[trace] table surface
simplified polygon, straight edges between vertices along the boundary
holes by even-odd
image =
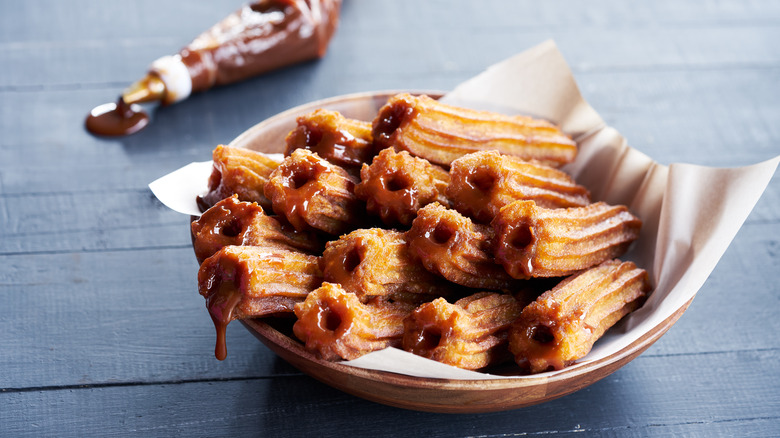
[[[149,182],[189,162],[208,160],[215,144],[226,143],[256,122],[301,103],[347,93],[389,89],[450,89],[492,64],[552,37],[570,64],[585,98],[630,144],[661,163],[684,162],[713,166],[741,166],[773,158],[780,150],[780,1],[727,2],[518,1],[446,2],[344,0],[341,25],[325,58],[196,95],[179,104],[153,111],[153,122],[144,132],[118,140],[92,137],[83,128],[84,115],[95,105],[114,100],[121,90],[144,73],[151,59],[174,52],[211,24],[239,6],[235,1],[187,2],[182,0],[121,2],[40,0],[0,3],[0,295],[4,308],[0,314],[0,435],[297,436],[487,436],[598,434],[613,435],[777,435],[780,424],[780,285],[780,178],[776,175],[686,314],[663,338],[631,363],[590,387],[549,403],[507,412],[467,415],[430,414],[393,408],[356,398],[311,379],[274,355],[237,322],[228,328],[229,357],[222,363],[213,358],[214,329],[196,288],[197,266],[190,243],[187,218],[162,206],[146,187]]]

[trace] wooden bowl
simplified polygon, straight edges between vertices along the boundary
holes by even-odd
[[[514,378],[483,380],[455,380],[417,377],[381,371],[364,369],[322,360],[306,350],[300,342],[288,335],[286,330],[260,319],[242,321],[245,327],[270,349],[301,371],[324,383],[348,393],[373,401],[393,406],[422,411],[452,413],[475,413],[508,410],[540,403],[566,395],[583,388],[609,375],[642,353],[663,335],[682,315],[692,301],[688,301],[671,315],[628,346],[610,355],[558,373],[548,375],[544,373],[520,379]],[[268,153],[283,153],[285,135],[296,126],[296,117],[320,108],[336,110],[348,117],[370,121],[388,98],[397,93],[393,91],[352,94],[309,103],[278,114],[250,128],[229,144],[234,147],[243,147]],[[426,91],[426,94],[436,97],[442,93]]]

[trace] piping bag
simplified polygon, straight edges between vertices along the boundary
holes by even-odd
[[[167,105],[183,100],[195,92],[206,91],[212,87],[237,82],[275,69],[324,56],[338,24],[341,0],[259,0],[243,6],[201,34],[175,55],[163,56],[152,63],[147,74],[124,91],[117,102],[100,105],[92,110],[86,120],[86,129],[95,135],[112,136],[128,135],[143,129],[150,119],[141,109],[138,103],[157,102]]]

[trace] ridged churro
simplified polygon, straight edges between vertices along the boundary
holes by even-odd
[[[370,123],[347,118],[335,111],[319,109],[313,112],[303,115],[297,119],[297,127],[286,136],[286,148],[285,155],[289,157],[297,148],[304,148],[316,153],[321,157],[334,164],[349,168],[359,169],[362,164],[370,161],[374,153]]]
[[[425,95],[415,96],[405,93],[392,97],[380,110],[373,122],[373,138],[378,149],[392,147],[398,150],[406,150],[433,163],[446,166],[456,159],[466,154],[483,150],[496,150],[504,154],[517,156],[527,160],[534,159],[549,165],[557,167],[572,161],[577,154],[577,145],[556,126],[549,122],[524,116],[508,116],[492,112],[472,110],[443,104]]]
[[[203,262],[198,273],[198,286],[200,294],[206,298],[207,308],[217,329],[218,345],[224,345],[225,328],[230,321],[252,317],[285,314],[291,314],[296,303],[303,301],[309,292],[320,286],[322,277],[318,262],[318,257],[297,252],[279,249],[247,246],[226,246]],[[216,355],[218,359],[224,359],[226,352],[217,350]]]
[[[523,368],[535,373],[546,371],[550,369],[559,370],[585,356],[605,331],[630,312],[641,306],[650,290],[650,286],[647,273],[630,262],[611,260],[566,279],[557,286],[542,295],[524,309],[509,331],[509,349],[514,354],[516,362]]]
[[[530,200],[544,208],[582,207],[590,204],[590,196],[588,190],[578,184],[565,172],[537,163],[529,162],[493,151],[483,151],[466,155],[452,162],[450,170],[451,180],[446,192],[456,210],[483,223],[489,223],[501,208],[517,200]]]
[[[270,210],[271,204],[264,194],[264,187],[271,173],[277,168],[280,162],[262,153],[243,148],[236,148],[220,145],[214,149],[212,156],[213,162],[213,169],[208,181],[208,193],[197,198],[198,205],[203,212],[221,200],[236,194],[241,201],[256,202],[264,208]]]
[[[461,368],[475,370],[510,359],[506,349],[507,330],[512,322],[519,316],[522,309],[521,304],[508,294],[479,292],[450,304],[443,298],[439,298],[416,308],[404,321],[403,348],[415,354],[434,360]]]
[[[414,259],[419,260],[426,269],[455,283],[468,287],[484,289],[503,290],[510,288],[517,283],[493,259],[491,252],[493,244],[493,230],[487,226],[473,223],[470,219],[437,203],[433,203],[421,208],[406,235],[410,253]]]
[[[357,230],[342,236],[337,240],[328,242],[320,261],[325,281],[340,284],[346,291],[354,293],[365,303],[372,298],[379,297],[417,303],[446,294],[452,290],[443,280],[425,269],[420,263],[409,256],[404,233],[398,231],[373,228]]]
[[[502,208],[492,223],[496,236],[495,258],[513,278],[544,277],[558,277],[568,275],[622,255],[639,235],[641,221],[629,212],[625,206],[613,206],[600,202],[584,207],[561,209],[548,209],[537,206],[533,201],[517,201]]]
[[[315,352],[325,360],[347,359],[351,360],[370,352],[392,346],[400,347],[403,334],[403,320],[415,308],[411,304],[399,302],[375,301],[364,304],[353,294],[345,291],[340,285],[326,282],[319,288],[310,293],[305,301],[295,306],[295,314],[298,318],[293,327],[294,334],[304,343],[307,349]]]
[[[193,238],[193,245],[199,264],[225,246],[258,246],[313,253],[321,252],[324,243],[313,233],[305,232],[298,232],[289,225],[283,224],[273,217],[267,216],[262,208],[256,203],[239,201],[236,195],[220,201],[209,209],[198,219],[192,222],[191,227]]]
[[[388,148],[383,150],[375,157],[370,165],[364,164],[360,172],[361,181],[355,188],[355,194],[367,202],[367,210],[379,216],[385,224],[393,226],[398,224],[409,225],[416,216],[417,211],[424,206],[433,202],[438,202],[448,206],[449,202],[444,194],[450,179],[447,171],[421,158],[413,157],[406,151],[398,152]]]
[[[363,203],[354,196],[354,187],[358,180],[340,167],[330,163],[307,149],[296,149],[271,175],[265,187],[265,194],[271,201],[274,212],[286,218],[296,230],[319,230],[329,234],[337,235],[354,228],[361,222]]]

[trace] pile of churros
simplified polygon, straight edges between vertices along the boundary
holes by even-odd
[[[511,116],[450,106],[424,95],[399,94],[388,100],[372,122],[349,119],[334,111],[318,110],[297,118],[297,127],[287,135],[284,161],[251,150],[219,146],[215,149],[208,193],[197,199],[204,215],[192,223],[194,249],[199,262],[198,284],[223,344],[226,325],[232,320],[248,318],[295,318],[292,331],[308,350],[326,360],[350,360],[387,347],[396,347],[433,360],[469,370],[483,370],[514,361],[520,374],[562,369],[588,354],[596,340],[624,316],[642,305],[651,288],[646,271],[619,259],[638,235],[642,222],[623,206],[591,201],[590,192],[559,168],[576,157],[577,144],[552,123],[523,116]],[[217,357],[223,360],[226,351],[217,347]]]

